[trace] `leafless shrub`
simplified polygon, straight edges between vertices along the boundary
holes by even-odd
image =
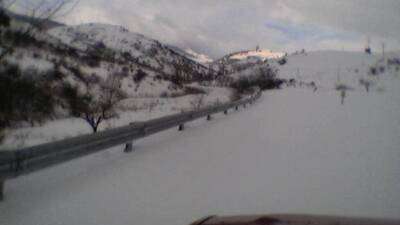
[[[159,103],[158,100],[156,101],[151,101],[148,105],[149,112],[151,113],[154,109]]]
[[[194,99],[190,102],[191,107],[193,110],[197,110],[201,109],[204,105],[205,94],[200,94],[196,95]]]
[[[74,116],[84,119],[88,123],[92,129],[94,133],[98,131],[99,125],[104,121],[118,116],[115,111],[115,107],[117,103],[125,97],[124,93],[120,90],[121,82],[121,77],[113,75],[110,75],[107,79],[100,84],[99,87],[100,94],[96,95],[92,94],[89,89],[85,94],[80,94],[77,89],[67,85],[64,88],[64,95],[69,102],[71,111]]]
[[[72,11],[75,7],[79,1],[77,0],[59,0],[55,1],[51,0],[17,0],[13,2],[17,5],[17,6],[23,10],[25,14],[32,18],[31,23],[34,28],[41,30],[46,29],[46,26],[50,20],[52,20],[64,16]],[[32,29],[29,30],[32,31]]]

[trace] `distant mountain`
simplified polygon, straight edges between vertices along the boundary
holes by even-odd
[[[269,50],[245,50],[247,51],[242,51],[229,54],[217,60],[212,63],[212,67],[216,70],[220,71],[220,73],[229,74],[236,73],[247,69],[256,66],[263,64],[269,60],[275,60],[283,57],[286,53],[278,52],[273,52]]]
[[[233,53],[228,56],[230,58],[228,59],[239,60],[245,60],[251,58],[257,58],[261,60],[271,59],[275,59],[283,57],[286,54],[282,52],[275,52],[268,50],[264,50],[260,49],[262,50],[254,50],[244,51]]]

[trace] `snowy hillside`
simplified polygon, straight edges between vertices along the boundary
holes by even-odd
[[[260,49],[262,50],[253,50],[240,52],[231,54],[229,57],[230,59],[234,59],[241,60],[249,58],[258,58],[263,61],[267,59],[275,59],[283,57],[285,54],[286,53],[279,52],[275,52],[268,50]]]
[[[182,69],[187,77],[192,80],[201,79],[208,73],[208,68],[196,62],[178,54],[167,46],[157,41],[136,33],[131,32],[124,27],[104,24],[91,24],[56,28],[49,31],[50,34],[60,39],[63,43],[83,51],[89,51],[93,48],[96,48],[104,46],[115,51],[118,54],[117,57],[128,59],[141,66],[148,67],[165,76],[171,76],[175,74],[177,69]]]
[[[210,57],[204,54],[200,54],[189,48],[184,50],[179,48],[178,47],[169,45],[169,49],[170,48],[179,54],[180,54],[194,61],[206,66],[213,61]]]
[[[0,150],[14,148],[57,140],[90,132],[90,128],[82,116],[82,112],[76,112],[76,109],[90,111],[100,109],[95,105],[105,105],[101,103],[111,95],[113,108],[110,112],[112,120],[100,125],[100,130],[123,125],[133,121],[144,120],[190,109],[195,105],[211,105],[232,100],[232,92],[231,88],[217,87],[213,84],[214,75],[206,67],[177,53],[159,42],[131,32],[120,26],[97,24],[89,24],[71,27],[61,26],[45,32],[38,32],[34,29],[29,33],[25,33],[26,23],[12,20],[10,27],[2,27],[1,38],[11,43],[13,38],[20,41],[13,44],[12,51],[5,55],[0,68],[4,101],[10,101],[7,105],[30,106],[28,110],[24,108],[17,112],[7,111],[7,120],[0,120]],[[32,86],[30,95],[17,85],[28,85]],[[59,125],[63,126],[67,124],[75,124],[69,129],[58,129]],[[9,85],[15,85],[15,89],[20,90],[17,94]],[[210,84],[214,86],[203,86]]]
[[[196,52],[191,49],[186,49],[185,51],[188,55],[188,57],[195,61],[200,63],[204,65],[208,65],[207,64],[212,62],[213,60],[208,56],[204,54],[201,54]]]
[[[262,50],[258,49],[258,50],[243,51],[229,54],[215,61],[211,64],[213,68],[225,74],[230,74],[240,72],[253,67],[261,65],[266,62],[270,60],[274,60],[282,58],[286,53],[274,52],[267,50]]]

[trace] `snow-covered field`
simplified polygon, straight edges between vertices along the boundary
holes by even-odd
[[[187,125],[185,132],[178,132],[173,129],[139,141],[135,145],[136,152],[124,154],[121,146],[47,170],[6,182],[6,200],[0,204],[0,224],[14,225],[35,224],[45,225],[64,224],[107,225],[135,224],[168,225],[187,224],[198,218],[208,215],[275,213],[304,213],[399,218],[400,212],[400,73],[391,71],[381,75],[375,82],[374,88],[367,92],[358,84],[358,73],[349,74],[344,81],[355,88],[346,93],[345,102],[341,105],[341,93],[334,89],[337,80],[334,72],[324,73],[322,60],[309,66],[301,63],[288,72],[295,71],[302,65],[307,68],[314,66],[313,76],[320,88],[316,91],[298,86],[264,93],[263,97],[253,106],[228,116],[218,115],[209,123],[202,119]],[[281,69],[281,76],[291,77]],[[326,67],[338,68],[330,63]],[[352,68],[359,64],[354,61]]]
[[[285,53],[279,52],[273,52],[269,50],[257,50],[255,51],[250,51],[240,52],[231,56],[230,58],[233,59],[243,60],[249,58],[255,57],[258,58],[263,61],[267,59],[281,58],[282,57],[286,54]]]
[[[330,89],[334,88],[335,84],[339,82],[347,84],[353,89],[363,89],[363,87],[359,85],[359,79],[363,78],[366,79],[376,79],[369,76],[369,70],[371,66],[375,66],[382,57],[378,55],[369,55],[357,52],[325,51],[319,51],[315,52],[311,52],[304,54],[294,55],[288,56],[288,62],[283,66],[279,67],[280,73],[280,77],[288,79],[293,78],[300,81],[307,82],[314,82],[321,88]]]

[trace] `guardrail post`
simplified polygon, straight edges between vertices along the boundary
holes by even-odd
[[[125,145],[124,151],[125,153],[129,153],[133,151],[133,145],[134,141],[129,141],[131,142],[127,142]],[[130,123],[128,124],[132,126],[136,124],[134,122],[130,122],[132,123]],[[145,128],[144,126],[142,131],[145,136]]]
[[[183,131],[184,129],[184,124],[180,124],[178,128],[179,131]]]
[[[4,180],[0,180],[0,201],[3,201],[4,197],[4,189],[5,181]]]
[[[207,115],[207,119],[209,122],[212,118],[211,115]]]
[[[238,106],[235,106],[235,110],[238,111]]]
[[[129,153],[133,151],[133,141],[126,143],[124,150],[125,153]]]

